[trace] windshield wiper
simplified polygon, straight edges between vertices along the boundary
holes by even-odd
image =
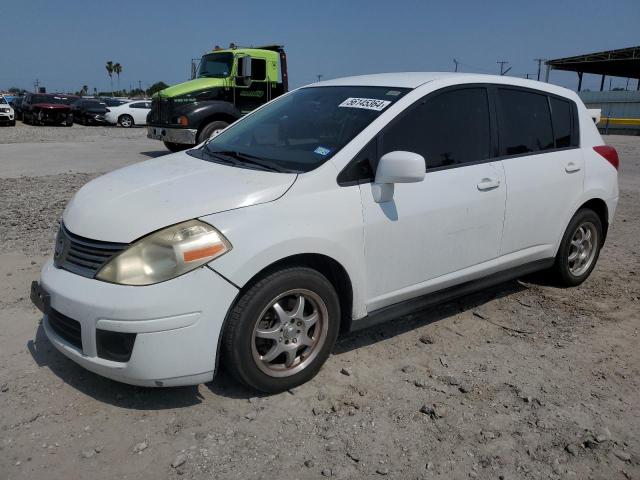
[[[274,171],[282,173],[285,172],[292,172],[292,170],[283,167],[275,163],[253,155],[237,151],[215,151],[209,150],[208,146],[204,148],[210,155],[222,155],[236,160],[242,163],[254,165],[266,170]]]

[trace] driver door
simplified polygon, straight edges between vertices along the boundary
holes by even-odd
[[[496,258],[499,252],[505,211],[506,187],[502,162],[490,160],[494,155],[488,92],[483,85],[442,90],[429,95],[415,104],[393,121],[378,137],[376,159],[391,151],[403,150],[421,154],[426,159],[426,176],[422,182],[395,184],[392,201],[375,203],[370,183],[360,184],[364,218],[365,256],[367,275],[367,310],[371,311],[464,281],[471,271],[482,271],[482,263]]]

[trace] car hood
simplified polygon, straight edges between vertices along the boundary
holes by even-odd
[[[296,174],[261,171],[228,166],[201,160],[180,152],[129,166],[109,173],[93,180],[82,187],[68,204],[63,214],[63,222],[70,232],[86,238],[105,241],[129,243],[147,234],[167,226],[191,219],[223,211],[240,208],[276,200],[286,192],[297,178]]]
[[[69,110],[72,108],[68,105],[61,104],[47,103],[38,103],[31,106],[35,107],[49,109],[65,110]]]

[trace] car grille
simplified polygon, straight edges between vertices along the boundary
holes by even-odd
[[[57,267],[88,278],[93,278],[97,272],[107,261],[127,247],[129,244],[121,243],[107,242],[87,239],[74,234],[61,225],[57,236],[54,257],[54,262]]]
[[[172,102],[167,99],[163,99],[155,98],[152,100],[151,115],[151,123],[168,124],[170,123],[171,110]]]
[[[81,326],[79,322],[68,317],[53,309],[50,309],[47,315],[48,322],[53,331],[60,337],[78,349],[82,350]]]

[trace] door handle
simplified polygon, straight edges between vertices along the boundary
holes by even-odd
[[[572,173],[577,172],[581,170],[581,167],[573,162],[569,162],[565,167],[565,171],[568,173]]]
[[[483,191],[494,189],[500,186],[500,181],[499,179],[489,178],[483,178],[477,185],[478,190]]]

